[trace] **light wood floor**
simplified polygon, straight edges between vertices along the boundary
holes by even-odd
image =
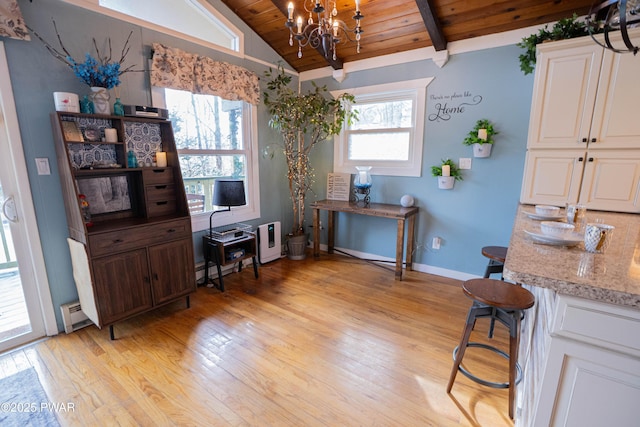
[[[0,356],[0,378],[33,365],[51,402],[72,403],[76,410],[56,414],[62,425],[233,426],[513,426],[507,415],[507,390],[482,387],[459,374],[450,396],[445,391],[452,363],[451,354],[459,339],[470,301],[464,296],[457,281],[409,271],[404,281],[393,281],[393,273],[355,259],[324,254],[317,260],[294,261],[280,260],[260,267],[260,279],[254,279],[251,267],[225,277],[226,293],[202,287],[192,296],[190,309],[181,301],[116,325],[116,341],[109,341],[109,332],[92,326],[70,334],[47,339]],[[466,367],[490,380],[506,381],[507,362],[485,350],[472,348],[465,357]],[[508,333],[498,324],[493,343],[507,349]],[[487,342],[487,324],[479,321],[471,340]]]

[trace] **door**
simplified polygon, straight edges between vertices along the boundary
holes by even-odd
[[[52,335],[58,333],[37,230],[26,169],[4,47],[0,41],[0,207],[0,297],[0,352],[48,334]]]
[[[564,206],[566,202],[573,203],[578,201],[586,151],[577,150],[529,150],[526,155],[525,168],[520,201],[524,203],[535,204],[547,204],[559,206]]]
[[[640,213],[640,150],[611,150],[607,151],[589,150],[586,157],[582,188],[580,192],[580,200],[588,209]]]
[[[593,109],[596,97],[603,52],[603,48],[599,46],[588,37],[572,39],[540,45],[536,67],[528,139],[528,148],[548,149],[553,148],[586,148],[589,135]]]

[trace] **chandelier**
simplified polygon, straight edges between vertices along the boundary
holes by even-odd
[[[618,53],[624,53],[631,52],[637,54],[640,49],[638,46],[634,46],[629,37],[628,32],[628,28],[640,26],[640,0],[605,0],[593,6],[590,11],[586,19],[588,31],[593,39],[597,44]],[[624,46],[616,47],[612,43],[610,33],[620,31]],[[598,40],[594,34],[604,32],[604,43]]]
[[[302,15],[298,15],[294,23],[294,2],[288,2],[288,18],[285,25],[290,30],[289,43],[290,47],[294,45],[294,38],[298,43],[298,58],[302,58],[302,48],[309,45],[317,49],[321,47],[326,58],[336,60],[336,45],[342,41],[341,36],[345,37],[348,41],[357,43],[356,52],[360,53],[360,41],[362,30],[360,23],[363,16],[360,11],[360,0],[355,0],[355,14],[353,18],[355,22],[355,27],[351,28],[341,20],[337,19],[336,0],[303,0],[303,6],[308,18],[305,23]],[[356,35],[352,39],[350,32]]]

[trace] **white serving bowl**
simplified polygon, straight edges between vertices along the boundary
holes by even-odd
[[[561,238],[565,237],[575,229],[575,225],[566,223],[553,221],[541,221],[540,225],[542,233],[549,236]]]
[[[550,217],[559,215],[560,209],[559,207],[546,205],[536,205],[535,208],[536,214]]]

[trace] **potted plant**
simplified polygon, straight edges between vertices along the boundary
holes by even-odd
[[[350,124],[356,117],[356,113],[345,108],[344,102],[355,102],[354,96],[345,93],[336,98],[326,97],[326,86],[320,87],[313,83],[313,89],[304,94],[289,87],[291,76],[286,74],[282,65],[279,65],[277,74],[271,70],[265,72],[267,89],[264,93],[264,102],[271,117],[269,125],[279,131],[283,139],[283,151],[286,161],[290,195],[293,213],[293,225],[287,242],[289,259],[304,259],[307,237],[304,231],[306,193],[312,190],[313,178],[314,174],[309,159],[310,152],[316,144],[327,140],[341,131],[345,120]]]
[[[461,173],[457,166],[452,160],[447,158],[448,159],[443,159],[441,164],[433,166],[431,168],[433,176],[438,178],[438,187],[441,189],[452,189],[455,181],[458,180],[464,180]]]
[[[463,140],[463,144],[473,146],[474,153],[474,157],[489,157],[491,152],[491,148],[494,141],[492,137],[498,133],[494,128],[493,124],[488,119],[481,119],[476,122],[475,127],[470,131],[467,137]]]
[[[554,24],[550,31],[547,24],[536,33],[523,38],[523,40],[515,45],[522,48],[526,51],[519,56],[520,67],[525,75],[532,73],[535,69],[536,57],[536,48],[537,44],[547,41],[555,41],[584,36],[589,34],[588,30],[585,23],[577,20],[578,16],[574,13],[572,17],[561,19]]]

